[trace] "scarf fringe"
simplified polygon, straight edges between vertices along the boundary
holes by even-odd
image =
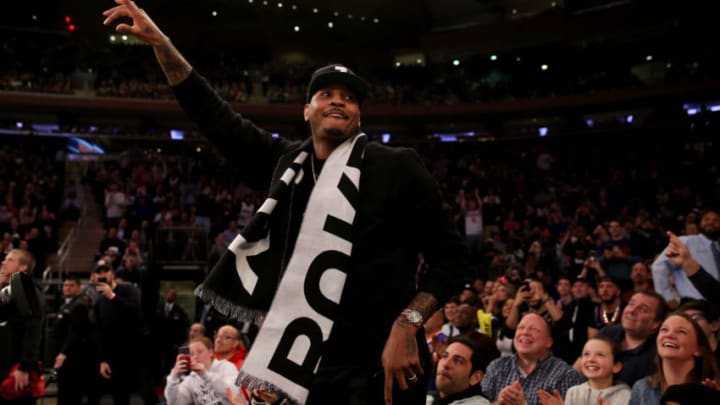
[[[250,392],[254,392],[256,390],[263,390],[276,393],[284,400],[282,404],[301,405],[298,401],[290,397],[289,394],[276,385],[260,379],[242,371],[241,369],[237,378],[236,383],[237,386],[245,386]]]
[[[253,309],[245,306],[239,305],[231,301],[212,290],[205,287],[204,284],[200,284],[195,289],[194,294],[205,302],[211,304],[217,311],[226,316],[240,321],[259,324],[266,314],[266,312],[258,309]]]

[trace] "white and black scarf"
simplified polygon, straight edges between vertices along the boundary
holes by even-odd
[[[364,134],[359,134],[338,146],[327,159],[310,195],[292,255],[284,272],[282,270],[282,252],[271,249],[270,220],[277,202],[290,197],[288,190],[303,179],[303,162],[309,157],[312,145],[309,141],[285,171],[251,221],[234,240],[203,283],[196,290],[197,295],[223,313],[239,320],[254,321],[263,318],[262,326],[243,365],[237,383],[251,390],[263,389],[279,393],[295,404],[304,404],[321,357],[321,350],[331,331],[345,283],[348,263],[352,250],[351,230],[355,217],[360,178],[360,169],[365,150],[366,138]],[[274,235],[283,239],[287,235]]]

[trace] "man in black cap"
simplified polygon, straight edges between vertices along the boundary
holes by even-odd
[[[115,0],[118,5],[103,12],[106,26],[128,17],[133,24],[118,23],[115,30],[151,45],[181,107],[218,149],[239,166],[244,182],[257,190],[270,186],[267,199],[195,293],[235,319],[247,321],[262,320],[262,326],[240,372],[238,383],[252,392],[262,387],[292,403],[424,404],[429,361],[422,325],[461,285],[467,268],[467,251],[443,203],[439,187],[413,149],[392,148],[367,140],[361,129],[361,107],[369,92],[367,83],[346,66],[332,63],[313,72],[307,91],[303,115],[312,135],[303,142],[293,142],[256,127],[217,95],[204,78],[198,74],[151,19],[130,0]],[[416,277],[420,252],[428,266]]]
[[[93,285],[97,295],[92,305],[94,317],[94,344],[99,362],[99,374],[106,386],[105,390],[112,394],[114,405],[129,404],[132,393],[138,389],[139,375],[143,370],[138,355],[141,351],[141,319],[140,294],[136,287],[127,283],[121,283],[116,280],[114,269],[105,263],[99,263],[94,272],[94,281]]]

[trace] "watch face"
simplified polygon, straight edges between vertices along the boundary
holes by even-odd
[[[409,321],[414,324],[419,324],[422,320],[422,316],[418,311],[412,310],[411,311],[407,311],[406,316]]]

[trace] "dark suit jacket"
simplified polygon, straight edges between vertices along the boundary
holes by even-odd
[[[0,322],[8,322],[2,329],[7,338],[6,343],[10,346],[0,348],[4,353],[0,367],[1,376],[5,377],[10,368],[19,363],[22,371],[38,370],[38,363],[41,359],[41,353],[40,349],[42,334],[42,324],[44,317],[44,301],[42,293],[30,275],[22,272],[12,274],[10,285],[11,289],[11,299],[5,302],[0,301]]]
[[[80,294],[66,303],[62,304],[59,309],[52,335],[55,341],[55,346],[59,352],[68,357],[66,361],[71,362],[88,358],[91,352],[89,344],[91,331],[90,327],[87,297],[82,294]]]
[[[159,338],[161,339],[161,344],[166,345],[172,345],[175,349],[186,340],[189,327],[189,318],[187,312],[179,304],[174,303],[169,314],[165,314],[165,300],[156,307],[156,321],[158,322],[156,326]]]

